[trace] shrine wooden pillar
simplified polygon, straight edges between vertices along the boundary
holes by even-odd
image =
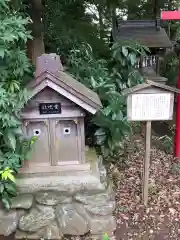
[[[175,150],[174,154],[176,158],[180,158],[180,95],[178,92],[177,99],[176,117],[176,132],[174,146],[175,144]],[[162,11],[161,15],[161,19],[164,20],[171,20],[169,21],[176,20],[180,20],[180,8],[179,6],[178,10],[174,11]],[[178,75],[177,80],[178,89],[180,90],[180,56],[178,56],[179,58],[179,71]]]

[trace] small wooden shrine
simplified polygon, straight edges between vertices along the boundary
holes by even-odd
[[[88,169],[90,164],[86,163],[85,154],[84,118],[86,113],[87,112],[94,114],[101,108],[101,103],[99,98],[96,93],[92,91],[76,80],[70,75],[64,72],[60,59],[60,57],[55,54],[44,54],[37,59],[35,78],[30,83],[28,87],[32,92],[31,98],[21,115],[23,123],[23,130],[28,137],[37,136],[37,141],[33,150],[32,160],[28,161],[25,167],[22,171],[29,173],[34,172],[51,172],[58,171],[63,169],[82,170]]]
[[[146,57],[141,58],[139,64],[138,62],[138,66],[141,70],[143,75],[147,76],[148,77],[152,76],[154,77],[158,75],[159,73],[159,66],[163,56],[164,55],[167,48],[172,48],[172,44],[164,28],[162,28],[159,20],[117,20],[112,30],[112,38],[113,42],[117,41],[121,41],[130,40],[138,42],[143,45],[147,46],[150,50],[151,53]]]
[[[23,128],[24,134],[30,137],[37,136],[31,157],[25,161],[26,164],[18,175],[16,181],[19,195],[12,200],[11,211],[0,214],[0,235],[7,236],[14,232],[16,239],[57,239],[62,240],[64,236],[82,236],[88,234],[91,239],[103,239],[105,231],[114,240],[114,232],[116,228],[116,222],[113,216],[113,212],[115,207],[115,199],[111,187],[107,178],[106,170],[103,165],[101,156],[97,156],[95,150],[85,147],[84,118],[87,113],[95,114],[101,107],[101,103],[97,94],[76,80],[69,74],[65,72],[61,63],[59,55],[53,54],[43,54],[36,60],[36,67],[35,78],[29,83],[28,88],[32,93],[31,97],[21,114]],[[21,208],[21,214],[18,213]]]

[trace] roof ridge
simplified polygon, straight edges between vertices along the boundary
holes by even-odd
[[[86,86],[80,82],[75,79],[72,80],[86,89],[94,95],[96,95],[98,98],[98,94],[91,89]],[[45,71],[49,74],[52,74],[50,75],[56,78],[58,78],[58,80],[60,80],[59,76],[55,75],[54,74],[47,71]],[[68,75],[73,78],[73,75],[72,75],[68,73],[68,74],[64,71],[58,71],[61,72],[67,75],[68,77]],[[73,90],[83,96],[85,96],[79,91],[77,91],[77,90],[73,88]],[[64,80],[63,82],[68,88],[69,86]],[[91,102],[92,100],[87,96],[84,97],[88,98]],[[61,80],[60,82],[62,82]]]
[[[86,89],[87,94],[83,94],[82,91],[76,89],[75,86],[72,85],[67,83],[66,82],[64,79],[57,75],[52,73],[47,70],[46,70],[43,72],[37,77],[28,84],[28,87],[34,89],[44,81],[47,79],[49,81],[50,81],[64,89],[70,93],[73,94],[72,92],[74,92],[74,95],[82,101],[83,101],[97,108],[98,107],[102,107],[102,105],[97,93],[87,87],[75,79],[74,79],[72,75],[67,73],[63,71],[59,71],[57,72],[65,74],[68,77],[72,78],[73,82],[75,82],[76,86],[78,84],[82,89],[82,86],[85,91]],[[88,96],[88,91],[90,94],[90,96]],[[92,100],[93,98],[95,100]],[[92,99],[91,98],[92,96]]]

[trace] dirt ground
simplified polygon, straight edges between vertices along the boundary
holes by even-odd
[[[133,138],[135,152],[127,159],[129,167],[123,170],[118,165],[112,166],[112,175],[115,180],[117,188],[116,193],[116,210],[115,215],[117,219],[117,223],[118,227],[116,233],[117,240],[171,240],[169,239],[180,240],[180,161],[173,159],[172,154],[167,154],[163,151],[156,148],[157,144],[153,140],[152,143],[149,189],[149,201],[147,209],[142,204],[142,175],[144,151],[144,139],[143,134],[136,134]]]

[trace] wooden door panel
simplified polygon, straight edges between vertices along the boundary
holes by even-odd
[[[31,166],[49,166],[51,165],[50,154],[49,135],[49,125],[48,121],[40,121],[36,120],[38,121],[30,121],[29,124],[25,127],[26,133],[28,137],[37,136],[37,140],[33,147],[32,151],[31,156],[32,159],[28,161],[29,168]]]
[[[67,164],[71,162],[79,162],[78,140],[77,128],[77,124],[72,120],[61,120],[59,121],[54,121],[55,127],[55,150],[54,154],[52,151],[52,157],[54,156],[56,164],[61,166],[62,162],[67,162]]]

